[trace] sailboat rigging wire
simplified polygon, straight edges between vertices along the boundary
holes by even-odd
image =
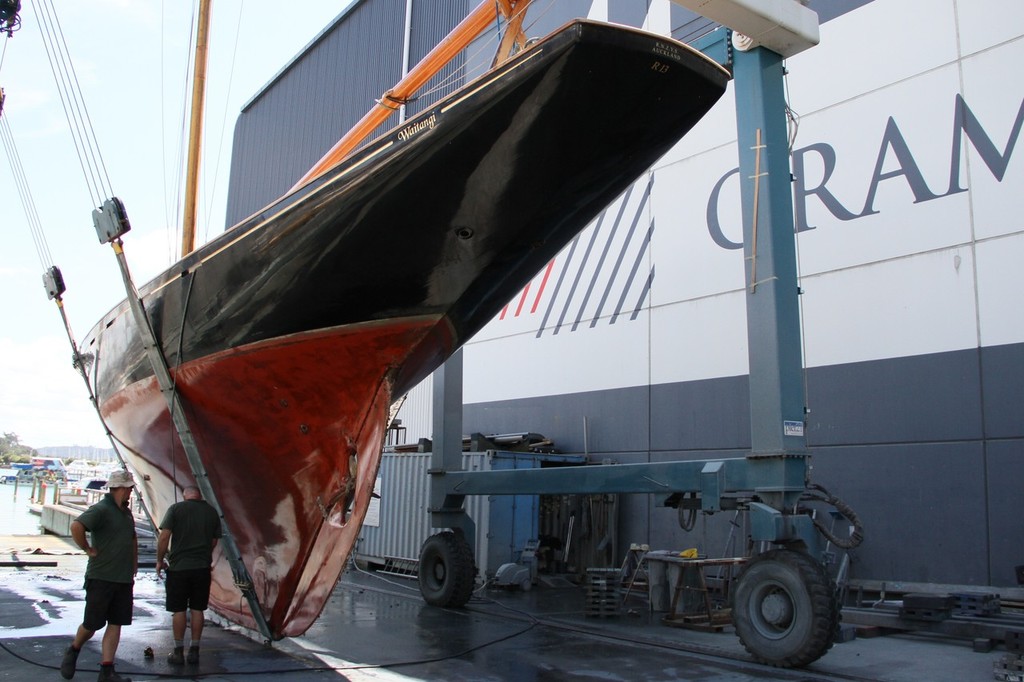
[[[0,52],[0,72],[2,72],[2,68],[4,60],[6,54],[6,50],[8,42],[9,41],[5,40],[3,48]]]
[[[413,102],[438,92],[456,89],[465,83],[458,80],[466,78],[467,64],[476,62],[479,56],[501,44],[501,15],[497,8],[498,3],[496,1],[496,10],[497,16],[495,28],[490,29],[485,33],[486,39],[481,41],[479,46],[471,52],[467,54],[461,65],[453,68],[449,74],[433,86],[405,99],[404,103]],[[510,25],[514,19],[527,11],[533,5],[527,4],[516,10],[506,21],[506,25]],[[551,0],[532,21],[527,28],[528,29],[534,25],[550,10],[553,0]]]
[[[231,90],[235,73],[235,67],[237,58],[242,19],[242,6],[239,2],[234,42],[231,62],[226,91],[224,97],[224,104],[219,137],[220,143],[218,147],[212,173],[212,180],[207,201],[211,205],[217,193],[217,181],[219,177],[219,168],[223,157],[225,134],[228,121],[228,104],[230,100]],[[209,217],[210,210],[207,204],[207,218],[204,222],[204,241],[208,240],[211,221]]]
[[[94,130],[88,114],[70,55],[54,8],[51,0],[41,0],[37,5],[40,9],[37,13],[42,39],[77,151],[85,180],[96,206],[100,205],[105,197],[112,196],[109,179],[97,144]]]
[[[24,169],[14,139],[9,122],[9,114],[5,113],[0,116],[0,134],[12,172],[40,264],[44,271],[53,265],[53,260],[42,228]]]
[[[6,150],[9,161],[40,263],[46,272],[56,270],[29,186],[14,140],[9,123],[9,114],[0,115],[0,137]],[[74,368],[84,381],[90,401],[121,464],[125,464],[117,445],[134,454],[139,454],[114,436],[101,413],[93,387],[96,376],[90,382],[87,358],[81,354],[73,333],[60,291],[54,296],[72,352],[72,363]],[[96,363],[92,363],[95,372]]]
[[[789,72],[784,63],[783,77],[784,75],[785,99],[785,113],[787,118],[788,136],[789,153],[792,154],[799,128],[800,122],[800,116],[792,107],[790,103],[790,97],[788,76]]]
[[[9,124],[9,114],[0,111],[0,133],[12,171],[40,263],[46,273],[44,281],[54,272],[59,280],[59,270],[53,265],[53,261],[21,160]],[[80,353],[62,298],[63,284],[50,294],[58,308],[67,337],[72,350],[72,361],[74,369],[79,373],[85,384],[90,401],[122,466],[126,465],[117,448],[117,444],[136,455],[140,454],[115,437],[107,424],[99,407],[98,400],[93,389],[95,377],[90,382],[87,358]],[[96,363],[92,363],[95,371]]]
[[[8,122],[8,115],[0,116],[0,136],[6,149],[32,236],[41,263],[46,271],[55,270],[50,252],[20,160]],[[120,444],[123,448],[135,455],[140,454],[115,437],[106,422],[99,407],[97,398],[93,389],[95,377],[90,381],[86,359],[80,352],[69,321],[61,295],[58,293],[53,297],[56,302],[69,343],[72,349],[73,366],[82,378],[85,384],[90,401],[94,408],[107,436],[115,450],[122,465],[126,465],[116,446]],[[92,363],[95,371],[96,363]]]
[[[806,323],[802,285],[802,260],[800,247],[801,233],[794,225],[794,242],[798,291],[798,301],[800,332],[801,358],[801,367],[804,392],[804,419],[806,423],[810,410],[811,400],[809,392],[809,384],[807,362],[807,346]],[[785,110],[789,126],[788,147],[789,160],[792,161],[792,153],[799,130],[800,116],[790,105],[789,72],[784,63],[783,78],[785,93]]]
[[[191,77],[195,67],[195,45],[198,38],[196,29],[198,24],[195,18],[198,12],[198,0],[194,0],[192,4],[191,20],[189,24],[189,38],[187,48],[187,56],[184,62],[184,70],[181,76],[181,89],[186,95],[181,97],[181,104],[177,144],[177,157],[174,167],[175,176],[173,196],[166,199],[167,205],[173,207],[173,216],[168,217],[168,224],[173,226],[174,241],[168,244],[169,263],[176,261],[179,256],[179,247],[181,243],[184,221],[186,162],[188,151],[189,125],[189,105],[190,99],[187,95],[190,89]]]
[[[555,0],[548,0],[548,2],[544,5],[542,9],[532,15],[532,21],[525,27],[524,32],[532,28],[544,17],[552,10]],[[536,4],[531,4],[521,10],[518,11],[515,16],[518,16],[519,11],[525,12],[528,9],[535,8]]]
[[[166,72],[164,57],[167,51],[167,46],[164,38],[169,25],[169,20],[166,14],[167,5],[164,1],[161,5],[161,39],[160,62],[161,98],[160,117],[163,199],[165,222],[169,227],[165,232],[168,263],[177,260],[178,246],[181,241],[180,229],[181,225],[181,204],[180,199],[182,190],[184,141],[188,133],[185,128],[186,110],[185,98],[181,98],[181,111],[177,122],[179,127],[177,135],[177,155],[174,175],[173,188],[168,188],[167,129],[165,93],[168,87],[164,77]],[[191,64],[189,56],[185,61],[182,83],[187,83]],[[189,46],[191,46],[194,34],[194,22],[190,22]],[[190,47],[186,54],[193,54]],[[196,6],[193,2],[193,13]]]

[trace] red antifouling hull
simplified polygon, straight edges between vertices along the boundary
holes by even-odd
[[[392,394],[391,375],[438,323],[435,317],[367,324],[285,337],[220,353],[175,369],[175,378],[199,452],[217,452],[204,466],[249,574],[264,615],[275,637],[302,634],[318,616],[337,581],[356,540],[371,497],[378,469]],[[125,457],[139,475],[143,498],[157,523],[183,487],[194,481],[164,399],[154,378],[135,383],[104,403],[104,418],[123,444]],[[256,625],[220,547],[216,554],[210,607],[231,620],[255,629]]]

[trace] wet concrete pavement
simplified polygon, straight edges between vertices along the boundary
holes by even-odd
[[[204,632],[200,664],[173,668],[165,660],[170,647],[170,617],[162,608],[163,588],[151,570],[141,572],[137,580],[134,624],[124,628],[116,662],[117,671],[134,679],[251,681],[368,680],[532,681],[575,680],[629,681],[702,680],[737,682],[751,680],[878,680],[884,682],[993,680],[993,665],[1006,651],[974,652],[969,641],[931,636],[889,635],[836,644],[826,656],[803,670],[779,670],[753,663],[733,633],[684,630],[661,625],[660,614],[650,614],[643,599],[630,597],[627,614],[597,619],[584,615],[584,590],[575,586],[536,588],[530,591],[480,590],[464,609],[441,609],[424,604],[414,581],[353,570],[347,571],[321,617],[304,636],[267,645],[224,623],[210,623]],[[0,680],[59,680],[59,659],[82,615],[84,556],[65,540],[48,536],[0,537],[0,558],[29,564],[0,567]],[[98,672],[100,632],[82,651],[76,680],[93,680]],[[57,567],[30,564],[56,560]]]

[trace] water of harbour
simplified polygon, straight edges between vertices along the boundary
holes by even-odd
[[[24,483],[16,485],[12,483],[0,484],[0,535],[39,535],[43,533],[40,526],[41,517],[37,514],[33,514],[30,510],[30,500],[33,491],[31,483]]]

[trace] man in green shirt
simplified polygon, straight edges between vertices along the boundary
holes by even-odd
[[[85,576],[86,603],[84,618],[62,660],[61,673],[64,679],[73,679],[81,647],[100,629],[106,626],[101,645],[102,656],[99,682],[132,682],[114,671],[114,662],[122,626],[131,624],[132,620],[134,578],[138,567],[138,549],[134,518],[129,507],[134,481],[131,474],[124,469],[112,473],[107,484],[109,491],[103,498],[80,515],[70,524],[73,541],[89,556]]]
[[[204,623],[204,612],[208,605],[211,581],[212,552],[221,536],[220,516],[213,507],[203,500],[198,487],[190,486],[183,489],[183,501],[170,505],[162,521],[157,544],[156,571],[159,579],[165,565],[165,555],[168,561],[167,571],[165,609],[172,613],[172,627],[175,649],[167,656],[171,665],[182,665],[186,660],[184,653],[184,638],[186,627],[186,608],[190,611],[191,641],[187,657],[188,664],[198,664],[200,643]]]

